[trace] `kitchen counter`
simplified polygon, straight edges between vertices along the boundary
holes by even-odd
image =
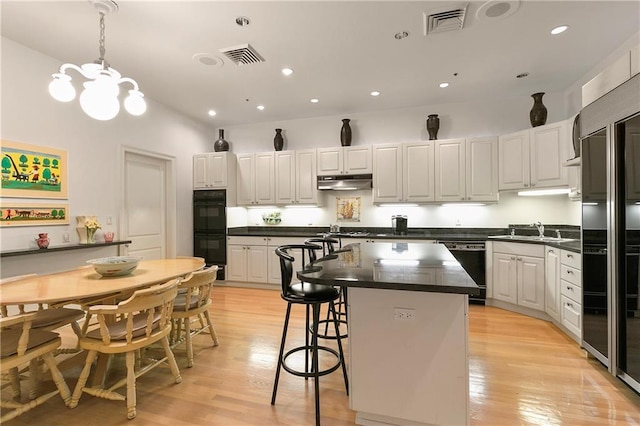
[[[496,236],[489,236],[487,240],[494,241],[500,241],[531,244],[538,244],[545,245],[578,253],[581,253],[581,242],[580,238],[556,239],[549,237],[541,239],[534,236],[512,235],[498,235]]]
[[[333,254],[319,259],[297,274],[300,279],[306,282],[321,284],[340,285],[346,287],[361,287],[381,289],[464,294],[471,295],[479,295],[479,288],[446,247],[440,244],[417,243],[395,244],[388,242],[377,242],[372,244],[348,244]]]
[[[415,425],[469,425],[468,312],[468,295],[477,293],[479,289],[445,246],[439,244],[374,242],[363,244],[349,244],[333,254],[309,264],[298,276],[308,282],[345,286],[347,291],[349,362],[350,408],[356,412],[356,424]]]

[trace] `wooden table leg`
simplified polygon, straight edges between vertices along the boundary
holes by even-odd
[[[104,383],[106,378],[106,372],[108,371],[111,358],[109,354],[104,354],[100,353],[97,358],[96,367],[91,382],[90,387],[104,387]]]

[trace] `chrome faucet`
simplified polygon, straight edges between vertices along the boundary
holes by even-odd
[[[539,221],[532,224],[531,223],[532,228],[534,225],[537,229],[539,233],[539,237],[544,237],[544,225]]]

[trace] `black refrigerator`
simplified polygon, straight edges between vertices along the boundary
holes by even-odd
[[[582,192],[583,320],[582,327],[582,343],[584,348],[607,367],[610,373],[620,378],[636,391],[640,393],[640,308],[638,304],[640,243],[640,74],[631,79],[586,107],[580,112],[581,140]]]

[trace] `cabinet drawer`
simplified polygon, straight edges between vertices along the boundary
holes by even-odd
[[[579,270],[581,270],[582,266],[581,261],[581,254],[565,250],[561,250],[561,263],[570,266]]]
[[[575,268],[573,268],[564,264],[561,264],[560,270],[560,278],[580,287],[582,287],[582,282],[581,271]]]
[[[576,302],[581,303],[582,299],[582,289],[583,288],[563,279],[561,281],[561,294],[566,297]]]
[[[561,309],[561,319],[562,325],[566,327],[570,331],[574,333],[577,337],[581,338],[581,320],[582,308],[580,303],[575,302],[563,295],[561,297],[562,306]]]
[[[258,237],[236,236],[227,236],[227,245],[267,245],[267,237]]]

